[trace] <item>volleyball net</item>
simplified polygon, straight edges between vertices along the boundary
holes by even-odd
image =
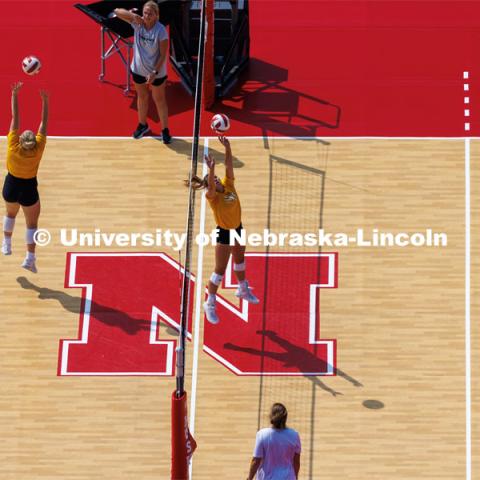
[[[192,298],[191,266],[195,216],[195,191],[191,186],[190,181],[186,226],[186,236],[184,260],[184,274],[182,278],[182,283],[180,313],[180,325],[178,343],[176,350],[176,388],[172,395],[171,420],[171,445],[172,451],[171,480],[188,480],[190,459],[196,447],[196,443],[189,431],[187,407],[187,393],[185,389],[185,370],[186,340],[188,329],[190,306]],[[213,64],[213,16],[214,0],[201,0],[201,8],[199,22],[199,34],[195,94],[193,136],[189,179],[197,175],[201,118],[203,107],[208,106],[213,102],[214,88],[212,92]]]

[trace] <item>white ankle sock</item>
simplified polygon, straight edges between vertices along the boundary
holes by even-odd
[[[216,294],[212,294],[210,293],[208,294],[207,303],[211,305],[216,303]]]

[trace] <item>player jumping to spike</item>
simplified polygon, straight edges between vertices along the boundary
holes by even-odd
[[[246,279],[245,268],[245,245],[240,245],[236,239],[230,241],[231,233],[234,229],[239,237],[243,229],[241,218],[241,210],[240,201],[234,185],[234,174],[232,153],[229,140],[224,136],[218,136],[219,140],[225,148],[225,177],[221,179],[215,175],[215,159],[210,155],[204,157],[210,172],[203,179],[196,176],[192,178],[192,188],[197,189],[207,189],[206,196],[214,215],[217,226],[217,243],[215,247],[215,267],[208,284],[208,298],[204,305],[205,313],[209,322],[216,325],[219,321],[216,309],[216,293],[222,281],[231,254],[234,262],[233,270],[239,283],[235,296],[257,305],[259,301],[252,292]]]

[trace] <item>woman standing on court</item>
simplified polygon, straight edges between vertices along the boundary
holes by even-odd
[[[37,229],[40,212],[40,201],[37,186],[37,173],[46,143],[49,99],[47,91],[40,91],[42,102],[42,111],[41,122],[36,136],[31,130],[25,130],[20,136],[18,132],[19,126],[18,94],[22,86],[22,82],[17,82],[12,87],[12,95],[11,99],[12,117],[10,128],[7,139],[7,168],[8,172],[5,180],[2,193],[5,201],[6,211],[3,221],[3,228],[4,236],[2,244],[2,253],[9,256],[12,252],[11,240],[18,211],[22,207],[26,222],[26,234],[27,254],[22,267],[36,273],[35,256],[35,245],[34,236]]]
[[[150,131],[147,121],[147,117],[149,101],[149,85],[152,85],[152,94],[158,113],[162,127],[162,140],[166,144],[172,142],[168,127],[168,109],[165,91],[167,76],[168,35],[165,27],[159,21],[159,7],[155,1],[147,1],[143,7],[142,16],[138,15],[133,12],[120,8],[115,9],[114,13],[121,19],[130,23],[134,30],[134,53],[132,62],[130,66],[137,94],[137,104],[139,123],[132,136],[137,139],[141,138]]]
[[[240,237],[243,228],[241,220],[241,208],[239,198],[234,185],[233,157],[229,140],[224,136],[218,136],[219,140],[225,148],[225,176],[221,181],[215,174],[215,159],[210,155],[205,157],[210,172],[202,179],[196,176],[192,178],[192,188],[197,189],[207,188],[206,196],[214,215],[217,226],[217,243],[215,247],[215,267],[208,284],[208,298],[204,305],[204,310],[208,321],[213,324],[217,324],[219,320],[216,310],[216,295],[218,288],[222,281],[231,254],[234,262],[233,270],[239,283],[235,296],[257,305],[260,301],[252,293],[245,276],[245,245],[240,245],[236,240],[230,243],[230,231],[235,230]],[[187,187],[190,182],[186,181]]]
[[[280,403],[276,403],[271,407],[270,418],[271,428],[265,428],[258,431],[256,437],[256,442],[247,480],[253,480],[257,474],[257,480],[297,480],[300,467],[301,442],[298,432],[286,426],[288,413],[286,407]]]

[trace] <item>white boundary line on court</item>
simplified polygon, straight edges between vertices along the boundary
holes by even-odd
[[[195,309],[194,324],[192,330],[193,338],[194,336],[192,367],[192,373],[191,394],[190,407],[189,430],[194,437],[195,429],[196,395],[197,390],[198,370],[199,347],[200,337],[200,321],[203,317],[201,314],[201,304],[203,297],[203,288],[202,284],[203,268],[203,258],[204,246],[200,241],[198,244],[198,252],[196,278],[200,279],[195,286]],[[199,229],[200,235],[203,235],[205,231],[206,201],[205,194],[201,193],[201,199]],[[202,178],[207,172],[207,166],[202,156]],[[189,465],[189,478],[192,478],[193,455]],[[206,139],[204,146],[204,155],[208,154],[208,139]]]
[[[470,109],[468,108],[464,108],[464,118],[465,116],[464,128],[465,132],[470,131],[471,127],[471,124],[469,120],[470,114]],[[464,92],[469,92],[469,82],[465,82],[469,79],[469,72],[464,70],[463,74],[464,84]],[[469,105],[470,99],[468,95],[470,94],[466,93],[464,99],[464,103],[465,105]]]
[[[453,140],[480,140],[480,136],[478,137],[471,136],[467,137],[463,136],[457,137],[444,137],[400,136],[337,136],[303,136],[299,137],[279,136],[267,136],[271,140],[357,140]],[[48,139],[82,140],[82,139],[105,140],[132,140],[132,143],[137,143],[147,139],[158,141],[162,137],[150,137],[139,140],[135,140],[130,136],[120,137],[122,136],[58,136],[48,135]],[[230,136],[235,140],[262,140],[267,137],[261,136]],[[177,136],[172,138],[177,139],[188,140],[192,138],[191,136]],[[201,136],[200,139],[208,140],[218,138],[215,136]],[[7,139],[7,136],[0,136],[0,139]]]
[[[470,220],[471,215],[470,206],[470,140],[465,138],[465,358],[466,370],[465,374],[466,386],[466,480],[471,480],[471,466],[472,462],[471,453],[471,360],[471,340],[470,293],[470,273],[471,261],[470,238],[471,229]]]

